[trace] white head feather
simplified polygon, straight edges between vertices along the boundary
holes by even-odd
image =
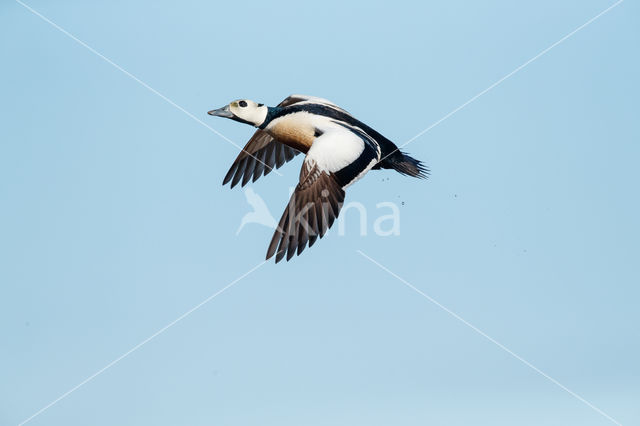
[[[243,99],[234,101],[229,104],[229,110],[236,117],[252,124],[257,127],[262,124],[265,120],[269,109],[264,104],[259,104],[251,100]]]

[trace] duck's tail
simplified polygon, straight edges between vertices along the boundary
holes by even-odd
[[[429,169],[420,161],[397,149],[382,159],[376,168],[394,169],[401,174],[423,179],[428,177],[430,173]]]

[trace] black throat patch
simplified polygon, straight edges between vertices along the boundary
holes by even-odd
[[[248,124],[252,126],[255,126],[255,123],[250,122],[240,118],[234,115],[233,117],[230,117],[230,119],[241,123]]]
[[[274,118],[278,117],[281,112],[282,112],[283,108],[279,107],[267,107],[267,114],[263,123],[257,128],[264,129]]]

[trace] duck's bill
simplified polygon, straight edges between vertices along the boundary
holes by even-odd
[[[228,104],[227,106],[217,109],[209,111],[208,112],[209,115],[229,118],[233,117],[233,115],[230,110]]]

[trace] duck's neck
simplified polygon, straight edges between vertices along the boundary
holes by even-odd
[[[267,107],[267,114],[264,121],[257,127],[264,130],[272,120],[280,113],[283,108],[279,107]]]

